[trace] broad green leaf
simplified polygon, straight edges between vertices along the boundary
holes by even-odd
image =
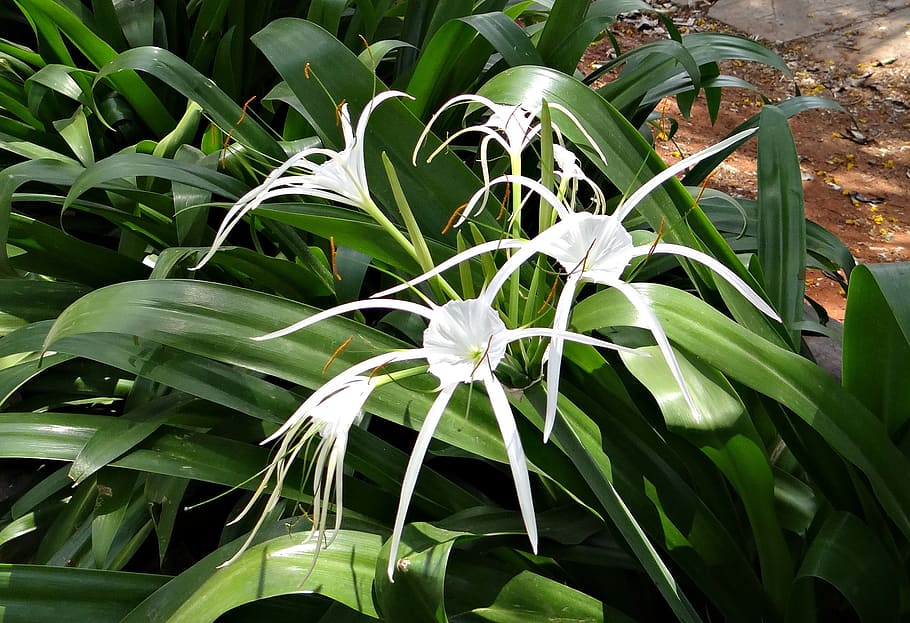
[[[57,623],[62,620],[73,621],[94,621],[98,622],[119,620],[144,599],[168,581],[167,576],[46,566],[3,564],[0,568],[0,599],[3,621],[10,623]],[[104,599],[86,599],[93,595],[104,595]]]
[[[814,577],[829,583],[846,598],[864,623],[899,621],[899,591],[907,589],[907,578],[905,573],[894,565],[894,561],[867,525],[855,516],[842,512],[834,512],[827,519],[812,541],[799,572],[798,579]]]
[[[776,108],[788,118],[806,110],[819,109],[829,109],[843,111],[842,107],[836,101],[826,98],[814,96],[798,96],[784,100],[776,105]],[[715,168],[731,153],[737,149],[738,145],[730,147],[727,151],[721,152],[695,165],[683,179],[683,183],[690,186],[699,186]],[[730,132],[729,137],[750,128],[759,127],[761,116],[760,112],[739,125]]]
[[[910,462],[891,442],[882,423],[828,374],[809,361],[756,336],[691,295],[675,289],[655,284],[635,284],[635,288],[645,297],[660,320],[669,338],[708,365],[723,371],[724,375],[785,405],[814,429],[835,450],[861,470],[869,480],[881,504],[900,530],[910,536],[910,482],[901,476],[910,470]],[[607,290],[590,297],[576,306],[572,321],[577,330],[587,331],[615,325],[642,326],[641,320],[629,304],[615,290]]]
[[[245,114],[241,106],[232,100],[211,80],[205,77],[186,62],[166,50],[153,47],[143,47],[129,50],[111,59],[98,73],[95,83],[106,78],[115,79],[127,70],[133,70],[146,72],[172,87],[188,99],[197,103],[220,129],[226,132],[230,131],[232,137],[268,157],[283,161],[284,155],[277,143],[256,120]]]
[[[138,176],[156,177],[186,184],[220,195],[229,199],[236,199],[245,192],[246,186],[234,178],[201,165],[189,162],[179,162],[146,154],[136,153],[125,153],[110,156],[85,169],[73,182],[67,195],[66,207],[88,190],[112,181],[124,179],[130,180]]]
[[[906,288],[910,275],[910,263],[901,263],[874,265],[860,265],[852,273],[848,295],[844,328],[843,385],[870,410],[878,416],[892,435],[901,434],[910,415],[910,385],[907,381],[910,376],[910,300]]]
[[[117,418],[87,441],[74,460],[69,473],[70,478],[77,484],[83,481],[105,465],[113,461],[137,445],[171,419],[179,410],[190,402],[189,398],[175,393],[143,404]]]
[[[116,51],[94,33],[81,19],[62,4],[51,0],[16,0],[23,6],[32,11],[43,13],[79,50],[96,68],[100,68],[116,56]],[[110,82],[130,103],[140,115],[143,121],[159,136],[164,136],[175,122],[154,93],[136,74],[130,72],[117,76],[111,76]]]
[[[342,530],[336,535],[331,547],[324,548],[315,559],[316,544],[308,539],[309,524],[299,520],[293,529],[283,524],[273,528],[229,566],[219,566],[230,558],[243,541],[237,541],[220,548],[160,588],[122,619],[123,623],[145,622],[192,623],[216,620],[219,615],[239,605],[272,596],[306,592],[324,595],[360,612],[375,617],[376,613],[371,593],[375,564],[382,542],[381,536],[350,530]]]
[[[3,295],[0,299],[0,311],[7,313],[29,322],[55,318],[67,306],[89,291],[86,287],[71,283],[22,279],[3,279],[0,283]]]
[[[452,623],[525,623],[529,621],[556,621],[568,623],[632,623],[633,619],[593,598],[558,581],[525,570],[509,578],[489,578],[491,574],[482,569],[475,570],[470,567],[464,566],[457,569],[459,575],[470,577],[485,576],[484,580],[494,580],[484,587],[486,594],[495,591],[495,598],[490,603],[459,614],[451,618]],[[476,591],[475,587],[463,586],[465,591]]]
[[[790,331],[791,343],[796,346],[800,334],[792,326],[804,317],[806,231],[801,174],[798,157],[786,116],[773,106],[764,106],[761,115],[758,137],[758,186],[757,227],[758,259],[762,267],[765,289],[773,305]]]
[[[776,513],[773,474],[762,443],[748,416],[745,406],[724,376],[677,351],[675,355],[682,372],[686,387],[698,409],[698,418],[692,411],[658,347],[637,348],[650,357],[623,353],[622,358],[627,367],[655,396],[669,428],[680,433],[703,451],[728,479],[740,497],[748,515],[759,556],[764,584],[779,612],[783,613],[793,576],[793,566]]]

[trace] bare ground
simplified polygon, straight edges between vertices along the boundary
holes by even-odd
[[[758,92],[739,89],[725,90],[718,121],[712,126],[703,101],[697,102],[688,121],[682,118],[673,99],[662,102],[657,109],[680,122],[673,140],[664,140],[655,132],[655,146],[668,162],[719,141],[740,123],[760,111],[764,97],[773,104],[798,92],[826,97],[838,102],[846,111],[816,110],[804,111],[790,120],[803,174],[803,190],[807,216],[842,239],[858,262],[871,263],[910,260],[910,87],[910,59],[898,56],[879,57],[883,48],[857,44],[873,34],[845,29],[785,43],[761,41],[779,53],[791,70],[792,77],[760,64],[736,61],[722,63],[721,72],[742,78],[755,86]],[[710,185],[733,195],[754,197],[756,193],[755,141],[729,158],[710,180]],[[634,13],[617,21],[612,29],[623,50],[668,35],[655,18]],[[836,281],[813,271],[806,278],[806,295],[821,303],[835,319],[843,320],[846,295]],[[707,17],[708,1],[691,8],[665,5],[665,9],[682,32],[720,31],[749,36]],[[581,69],[588,72],[614,54],[608,39],[589,49]],[[910,23],[902,34],[910,41]]]

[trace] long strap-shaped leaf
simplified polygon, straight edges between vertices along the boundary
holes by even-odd
[[[890,440],[882,423],[836,381],[812,362],[763,340],[721,314],[699,299],[679,290],[655,284],[644,284],[634,286],[647,300],[657,315],[670,339],[731,378],[780,402],[809,424],[841,455],[860,469],[869,479],[881,504],[901,531],[910,537],[910,481],[905,477],[910,471],[910,462]],[[576,307],[573,323],[578,330],[587,331],[615,325],[642,326],[635,310],[615,290],[607,290],[590,297]]]
[[[298,521],[296,531],[289,534],[285,525],[276,526],[269,532],[270,539],[250,548],[228,567],[218,567],[236,551],[241,541],[234,542],[217,550],[155,592],[123,619],[122,623],[166,623],[214,621],[223,613],[241,604],[278,595],[306,592],[321,594],[369,616],[377,616],[371,593],[375,566],[383,538],[374,534],[350,530],[339,531],[330,548],[324,548],[314,560],[317,543],[308,539],[308,522]]]
[[[78,622],[87,621],[116,621],[169,580],[168,576],[47,566],[5,564],[0,566],[0,601],[3,605],[3,621],[7,623],[56,623],[62,620]],[[100,598],[86,598],[93,595]]]

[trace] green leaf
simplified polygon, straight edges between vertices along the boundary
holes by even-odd
[[[344,529],[336,535],[331,547],[323,548],[315,560],[316,544],[308,539],[309,524],[302,520],[295,523],[293,529],[283,524],[273,528],[229,566],[220,567],[240,546],[242,539],[220,548],[160,588],[122,619],[122,623],[149,622],[182,622],[215,621],[222,613],[242,604],[278,595],[307,592],[324,595],[357,611],[375,617],[376,613],[371,594],[375,564],[383,540],[377,535]]]
[[[901,433],[910,417],[910,385],[907,381],[910,376],[910,300],[906,287],[910,274],[910,263],[901,263],[859,266],[852,273],[848,295],[844,328],[843,383],[869,410],[878,415],[892,435]]]
[[[790,333],[791,344],[798,344],[799,332],[792,326],[804,317],[803,303],[805,286],[806,231],[801,174],[798,157],[786,116],[774,106],[766,106],[762,109],[758,137],[758,200],[757,223],[758,257],[764,277],[765,290]]]
[[[51,0],[16,0],[29,10],[46,16],[79,50],[96,68],[100,68],[116,56],[116,51],[94,33],[81,19],[62,4]],[[130,72],[119,76],[111,76],[110,81],[116,90],[124,96],[139,114],[144,122],[159,136],[163,136],[175,124],[173,119],[150,88],[134,73]],[[69,58],[69,65],[73,64]]]
[[[138,176],[157,177],[193,186],[234,200],[244,193],[247,187],[233,177],[214,171],[207,167],[189,162],[179,162],[142,153],[124,153],[110,156],[85,169],[73,182],[68,192],[65,207],[90,189],[101,186],[111,181],[124,179],[130,180]]]
[[[793,567],[781,527],[776,515],[774,477],[761,440],[748,417],[745,407],[731,385],[720,373],[677,351],[675,355],[690,395],[698,408],[698,419],[693,413],[659,348],[653,346],[636,349],[647,356],[623,353],[622,358],[627,367],[655,396],[669,428],[687,438],[710,458],[730,482],[742,500],[751,525],[760,560],[763,581],[779,613],[784,611],[793,576]]]
[[[882,507],[905,535],[910,535],[910,483],[902,476],[910,471],[910,462],[889,439],[884,427],[858,400],[840,386],[831,376],[809,361],[756,336],[691,295],[675,289],[655,284],[635,284],[635,288],[647,299],[670,339],[712,367],[723,371],[724,375],[778,401],[807,423],[835,450],[861,470],[869,480]],[[607,290],[587,298],[576,306],[572,321],[577,330],[586,331],[616,325],[643,326],[638,314],[616,290]]]
[[[129,50],[110,60],[97,74],[95,82],[109,77],[112,81],[124,72],[128,75],[133,70],[146,72],[172,87],[190,100],[199,104],[216,125],[226,132],[230,131],[233,138],[266,156],[284,161],[285,155],[273,137],[254,119],[244,113],[243,109],[212,82],[183,60],[166,50],[153,47],[143,47]]]
[[[864,623],[899,621],[899,592],[907,591],[907,579],[905,574],[895,566],[891,557],[869,527],[856,517],[844,512],[834,512],[826,520],[809,547],[799,572],[799,578],[815,577],[831,584],[849,601]]]
[[[3,605],[3,621],[10,623],[57,623],[62,620],[73,621],[112,621],[119,620],[150,594],[160,587],[169,579],[165,576],[61,567],[2,564],[0,569],[0,599]],[[103,599],[85,597],[105,595]]]

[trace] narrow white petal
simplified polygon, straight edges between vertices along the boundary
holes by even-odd
[[[622,203],[614,214],[619,220],[623,220],[644,198],[674,175],[723,150],[755,132],[754,128],[739,133],[686,158],[674,164],[660,172],[640,187]]]
[[[322,311],[280,330],[252,338],[257,341],[262,341],[284,336],[310,326],[328,318],[343,314],[352,311],[373,308],[385,308],[403,311],[420,315],[427,318],[432,318],[432,309],[423,305],[411,302],[392,299],[365,299],[344,304]]]
[[[504,442],[524,524],[534,553],[538,551],[538,534],[526,458],[523,449],[510,404],[501,384],[494,377],[484,382]]]
[[[560,218],[564,218],[571,213],[570,209],[550,190],[537,181],[527,177],[518,175],[502,175],[490,181],[488,187],[498,183],[507,182],[534,191],[547,203],[551,205],[556,211]],[[483,188],[476,192],[469,203],[469,207],[473,202],[476,203],[478,195],[488,190]],[[466,208],[465,213],[469,210]]]
[[[640,247],[636,249],[636,256],[646,255],[652,252],[677,255],[683,256],[696,261],[705,265],[733,286],[750,302],[763,313],[776,321],[781,322],[780,317],[772,307],[766,302],[744,281],[729,268],[714,258],[704,253],[686,246],[666,243],[659,243],[651,248]]]
[[[413,100],[414,97],[404,92],[395,90],[387,90],[376,95],[366,104],[359,118],[356,132],[356,136],[354,140],[362,145],[364,139],[369,118],[378,105],[387,100],[398,97],[402,97]]]
[[[393,363],[425,358],[426,354],[424,349],[417,348],[407,350],[380,354],[353,365],[317,389],[294,413],[277,431],[261,442],[261,444],[269,443],[287,432],[303,418],[307,416],[308,412],[331,395],[340,390],[355,377]]]
[[[453,106],[463,103],[478,103],[492,109],[497,105],[494,102],[482,96],[470,94],[464,94],[452,98],[442,105],[427,123],[417,141],[412,156],[412,164],[416,167],[417,158],[417,154],[430,132],[432,126],[441,115],[448,109]],[[446,142],[451,141],[451,136]]]
[[[583,135],[588,142],[590,147],[594,149],[604,165],[607,165],[607,159],[593,138],[584,127],[575,115],[568,109],[560,104],[547,102],[548,107],[552,109],[557,110],[569,118],[576,127]]]
[[[546,444],[554,426],[557,413],[557,406],[562,359],[563,343],[563,337],[557,333],[552,337],[548,347],[547,374],[547,398],[543,439]],[[578,275],[574,274],[569,276],[557,302],[554,319],[553,327],[556,332],[563,332],[567,330],[571,307],[580,278]]]
[[[433,269],[408,281],[374,294],[370,298],[386,297],[424,282],[465,261],[483,254],[497,251],[501,249],[513,249],[521,247],[526,241],[515,239],[503,239],[483,243],[468,249],[440,263]]]
[[[546,327],[529,327],[529,328],[509,330],[506,332],[509,341],[526,338],[535,337],[547,337],[551,338],[557,336],[564,340],[587,345],[604,348],[624,353],[632,354],[643,357],[648,357],[648,353],[643,353],[633,348],[623,346],[597,338],[569,331],[558,331],[557,329]]]
[[[431,440],[451,397],[457,386],[453,384],[440,390],[422,425],[409,460],[402,483],[401,493],[390,546],[388,569],[387,570],[390,581],[394,581],[394,570],[396,565],[401,537],[411,497],[415,488],[418,475]]]
[[[524,244],[501,266],[479,298],[491,304],[502,287],[513,273],[520,268],[523,263],[537,253],[546,253],[548,246],[554,241],[566,234],[566,226],[559,222]]]
[[[676,380],[696,422],[702,422],[702,417],[689,392],[677,360],[667,337],[657,317],[640,293],[631,286],[623,282],[617,280],[608,284],[621,292],[636,309],[653,335],[673,375]]]

